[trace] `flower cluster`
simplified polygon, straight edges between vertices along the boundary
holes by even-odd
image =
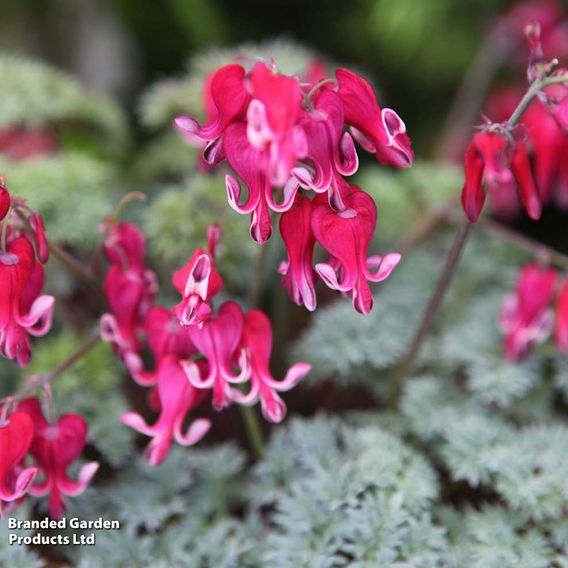
[[[225,176],[229,205],[239,213],[251,215],[250,236],[261,245],[272,235],[272,212],[281,213],[280,229],[289,256],[279,269],[292,301],[313,311],[316,307],[315,280],[319,276],[327,286],[351,296],[357,311],[367,315],[373,305],[368,281],[376,282],[385,279],[400,260],[398,253],[367,256],[367,250],[375,230],[377,214],[376,206],[369,194],[344,179],[358,171],[358,159],[354,140],[383,163],[403,169],[412,165],[413,155],[404,123],[393,109],[379,107],[371,85],[362,77],[346,69],[336,70],[335,79],[327,79],[321,66],[314,67],[305,79],[280,74],[274,65],[259,62],[249,71],[237,64],[225,65],[209,76],[205,85],[207,120],[202,126],[192,117],[177,117],[174,125],[188,142],[203,147],[202,158],[210,167],[226,160],[233,173]],[[329,252],[329,261],[312,266],[315,242]]]
[[[462,205],[470,221],[474,222],[478,220],[486,199],[487,192],[498,194],[502,192],[509,193],[516,189],[519,197],[529,216],[535,220],[540,218],[542,210],[541,198],[533,177],[526,146],[524,140],[515,140],[511,132],[500,126],[490,125],[486,131],[476,133],[466,152],[465,159],[465,182],[462,194]]]
[[[49,249],[41,216],[30,209],[24,201],[11,196],[4,184],[0,182],[0,291],[0,351],[3,356],[16,361],[22,367],[28,366],[31,355],[31,347],[29,335],[42,336],[50,330],[55,300],[53,296],[41,294],[44,284],[44,266],[49,256]]]
[[[157,465],[165,459],[173,440],[184,446],[194,445],[206,434],[211,425],[208,419],[200,418],[193,420],[184,433],[183,425],[189,412],[195,409],[211,390],[214,409],[220,410],[233,402],[250,406],[260,401],[265,419],[278,423],[285,417],[286,407],[277,393],[294,387],[311,368],[307,363],[298,363],[292,366],[283,380],[275,380],[268,369],[272,346],[272,330],[268,318],[257,309],[245,315],[237,303],[227,300],[215,311],[212,301],[222,288],[222,280],[215,266],[215,250],[221,232],[215,225],[208,230],[208,251],[198,247],[184,267],[174,273],[172,281],[182,300],[171,309],[153,304],[157,281],[143,266],[144,239],[139,230],[127,223],[112,224],[103,249],[111,265],[104,285],[112,313],[102,316],[101,332],[103,339],[113,344],[117,353],[126,365],[133,379],[141,386],[150,387],[149,405],[160,414],[154,425],[149,425],[139,413],[129,412],[122,416],[123,423],[152,438],[146,453],[150,465]],[[153,369],[144,367],[144,336],[154,361]]]
[[[54,424],[45,419],[40,403],[37,398],[28,398],[18,403],[15,411],[4,418],[0,424],[0,507],[3,502],[9,503],[6,512],[11,510],[22,500],[26,493],[36,496],[44,496],[49,494],[48,509],[52,518],[59,518],[64,515],[66,507],[64,496],[77,496],[85,490],[99,467],[98,462],[90,462],[83,465],[80,469],[76,480],[69,477],[67,470],[72,463],[76,461],[85,447],[87,435],[87,426],[83,418],[76,414],[65,414]],[[26,455],[33,459],[33,466],[26,465]]]
[[[516,217],[521,203],[533,219],[539,218],[541,206],[554,203],[562,209],[568,209],[568,163],[564,158],[568,150],[568,84],[550,84],[541,91],[521,116],[518,128],[512,130],[503,123],[513,112],[522,98],[524,87],[500,88],[489,97],[485,111],[497,123],[487,125],[482,133],[476,135],[466,154],[466,183],[462,197],[465,210],[472,221],[476,220],[485,199],[485,190],[489,192],[493,211],[504,219]],[[561,57],[568,57],[568,21],[561,7],[553,1],[543,2],[528,2],[513,9],[501,23],[502,31],[519,40],[525,33],[528,40],[529,54],[528,78],[530,83],[546,77],[551,79],[568,75],[568,69],[562,67],[554,70],[544,53],[553,53]]]
[[[547,340],[554,328],[557,348],[562,352],[568,352],[568,278],[558,283],[558,276],[556,270],[549,268],[542,268],[535,264],[527,264],[521,271],[518,278],[515,292],[506,296],[500,317],[500,324],[504,337],[504,343],[506,358],[512,361],[517,361],[526,356],[532,347]],[[556,306],[556,312],[552,307],[555,295],[557,295]]]

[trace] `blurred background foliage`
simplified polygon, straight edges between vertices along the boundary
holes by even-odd
[[[492,18],[510,3],[505,0],[430,0],[423,2],[408,0],[274,0],[268,3],[259,0],[80,0],[4,0],[0,7],[0,44],[2,48],[37,56],[72,71],[90,86],[119,96],[124,103],[134,103],[141,87],[168,76],[181,74],[188,57],[210,49],[227,47],[247,42],[260,42],[277,37],[289,38],[339,62],[357,66],[374,78],[386,104],[396,107],[409,126],[416,149],[423,155],[431,147],[432,137],[443,118],[449,101],[467,66],[473,57]]]

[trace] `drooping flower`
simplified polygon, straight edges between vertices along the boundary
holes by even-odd
[[[217,314],[210,317],[200,326],[192,326],[188,328],[191,341],[196,348],[205,358],[208,364],[206,369],[200,368],[194,361],[186,360],[181,362],[191,384],[198,389],[213,389],[213,406],[219,410],[230,404],[231,400],[231,384],[242,383],[249,379],[250,373],[244,353],[239,348],[244,322],[243,312],[236,302],[225,302],[219,309]],[[233,370],[233,363],[236,360],[240,370],[237,374]]]
[[[368,314],[372,307],[374,301],[367,281],[379,282],[387,278],[400,260],[401,255],[393,252],[384,256],[374,255],[367,257],[367,251],[376,226],[377,212],[375,204],[371,197],[356,186],[345,185],[342,189],[345,210],[337,212],[330,208],[326,198],[319,196],[315,197],[312,218],[312,229],[317,242],[331,254],[329,262],[316,264],[315,269],[326,285],[332,289],[351,295],[355,309],[363,314]]]
[[[505,192],[516,186],[519,197],[529,216],[533,219],[538,219],[542,211],[540,195],[534,180],[525,143],[520,140],[515,142],[504,133],[493,131],[486,131],[475,134],[465,154],[465,182],[462,192],[462,205],[470,221],[475,222],[479,217],[486,199],[487,192]]]
[[[153,306],[146,314],[144,326],[145,336],[155,361],[155,369],[146,371],[141,357],[129,357],[125,362],[133,379],[141,386],[154,386],[158,379],[158,364],[165,355],[174,355],[180,358],[187,358],[196,351],[191,341],[187,328],[181,325],[176,316],[169,310],[162,306]]]
[[[259,310],[251,310],[245,317],[244,327],[241,344],[246,351],[251,373],[251,384],[250,391],[246,394],[233,388],[232,399],[241,404],[251,405],[260,400],[263,414],[266,420],[276,423],[282,422],[286,414],[286,405],[277,393],[291,390],[310,371],[311,367],[308,363],[300,362],[293,365],[287,372],[283,380],[275,380],[270,371],[269,365],[272,348],[272,328],[269,320],[265,314]]]
[[[201,418],[194,420],[184,434],[183,429],[183,424],[188,413],[199,404],[206,395],[206,391],[195,388],[188,380],[177,356],[168,354],[163,356],[159,361],[157,373],[157,393],[159,400],[160,415],[154,426],[149,426],[141,415],[131,412],[122,415],[121,422],[145,435],[153,437],[146,451],[147,460],[152,467],[161,463],[166,457],[173,440],[184,446],[190,446],[200,441],[209,429],[211,424],[209,420]]]
[[[77,480],[71,479],[66,472],[69,466],[79,457],[85,446],[87,437],[88,427],[83,418],[76,414],[66,414],[60,417],[57,423],[51,424],[44,417],[39,401],[33,397],[22,401],[18,406],[18,410],[29,415],[33,421],[35,431],[30,451],[40,471],[43,475],[43,480],[34,482],[29,489],[30,494],[37,496],[43,496],[49,494],[48,507],[50,514],[53,518],[59,518],[64,515],[66,507],[64,496],[76,496],[81,494],[89,484],[99,467],[98,461],[89,462],[80,467]]]
[[[405,124],[394,110],[387,108],[380,108],[373,90],[369,83],[362,77],[347,69],[338,69],[335,74],[339,86],[338,93],[343,103],[346,123],[350,125],[355,138],[365,150],[375,154],[379,162],[402,168],[411,167],[414,158]]]
[[[43,286],[44,276],[43,267],[36,261],[33,248],[29,241],[23,237],[18,237],[8,243],[5,253],[0,253],[0,289],[2,293],[0,297],[0,350],[3,356],[15,360],[22,368],[28,365],[31,355],[31,347],[28,335],[39,336],[45,335],[50,330],[55,299],[48,295],[40,295]]]
[[[103,247],[106,258],[111,264],[105,278],[104,289],[111,311],[101,317],[101,336],[103,340],[111,343],[120,356],[128,365],[137,366],[141,344],[139,336],[143,328],[145,315],[152,305],[158,290],[157,280],[154,272],[146,269],[144,264],[145,248],[144,237],[138,228],[126,223],[103,224],[102,229],[108,231]]]
[[[206,163],[214,164],[223,159],[221,140],[225,129],[232,122],[241,120],[245,116],[251,97],[245,85],[245,70],[241,65],[231,64],[220,68],[209,77],[206,82],[205,97],[208,119],[207,124],[200,126],[194,118],[187,116],[177,117],[174,122],[175,127],[190,144],[200,146],[206,143],[203,154]]]
[[[553,328],[553,310],[549,307],[553,297],[556,278],[556,271],[552,269],[544,269],[534,264],[527,264],[522,270],[518,278],[515,292],[505,297],[500,319],[500,323],[504,336],[505,356],[511,361],[517,361],[523,358],[534,345],[544,342],[550,334]]]
[[[31,445],[34,433],[34,425],[32,419],[24,412],[14,412],[0,423],[0,514],[2,502],[13,502],[21,498],[26,494],[38,471],[36,467],[23,467],[24,459]]]
[[[345,119],[342,101],[338,94],[328,87],[323,87],[315,94],[312,103],[313,109],[304,111],[301,118],[301,125],[305,133],[308,145],[305,158],[301,159],[301,164],[292,169],[292,173],[302,187],[319,193],[327,191],[339,175],[350,176],[358,170],[358,158],[351,135],[343,130]]]
[[[292,301],[298,305],[304,305],[310,312],[316,309],[315,274],[312,265],[313,252],[315,241],[311,225],[313,206],[312,201],[303,196],[297,200],[295,205],[281,216],[279,225],[281,234],[287,250],[287,260],[282,262],[278,270],[283,275],[282,283],[287,290]]]
[[[563,282],[558,298],[556,309],[556,321],[555,336],[556,344],[559,350],[564,353],[568,352],[568,279]]]
[[[266,167],[266,175],[269,183],[274,186],[284,186],[289,179],[291,170],[297,159],[305,156],[307,149],[307,143],[303,129],[296,124],[301,108],[302,95],[298,79],[278,73],[275,69],[271,69],[265,64],[259,61],[252,70],[249,79],[252,96],[247,112],[247,137],[252,146],[262,153]]]
[[[173,274],[173,283],[175,287],[182,296],[182,301],[174,307],[174,312],[182,326],[202,325],[211,313],[211,308],[208,302],[222,289],[222,279],[215,268],[213,256],[206,252],[199,246],[185,266]]]

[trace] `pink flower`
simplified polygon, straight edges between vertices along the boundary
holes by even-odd
[[[173,311],[182,326],[201,325],[210,315],[212,310],[208,302],[221,290],[223,282],[214,265],[214,258],[199,246],[185,266],[173,274],[173,284],[183,298],[181,302],[175,306]]]
[[[145,249],[144,237],[139,229],[126,223],[110,224],[108,222],[101,227],[108,232],[103,247],[104,253],[111,265],[105,278],[104,289],[111,311],[101,317],[101,336],[104,341],[111,343],[126,364],[135,368],[140,366],[138,354],[141,348],[140,335],[143,328],[145,315],[152,305],[158,289],[157,279],[154,272],[145,269],[144,263]]]
[[[534,181],[525,144],[521,141],[514,142],[502,134],[497,132],[486,131],[475,134],[472,142],[467,149],[465,157],[465,182],[462,192],[462,205],[471,222],[477,221],[484,205],[487,191],[499,192],[508,191],[516,185],[519,197],[527,212],[532,219],[539,219],[542,209],[540,195]]]
[[[505,297],[500,319],[501,330],[504,334],[505,350],[506,357],[511,361],[517,361],[524,357],[533,346],[546,340],[553,328],[553,313],[549,306],[553,296],[556,279],[556,272],[552,269],[542,269],[534,264],[528,264],[522,270],[519,276],[515,293]]]
[[[347,69],[338,69],[335,74],[339,86],[338,93],[343,103],[346,123],[350,125],[355,138],[365,150],[376,154],[378,161],[384,164],[393,165],[400,168],[406,168],[412,165],[414,157],[404,123],[394,110],[388,108],[380,109],[374,92],[368,81]]]
[[[205,392],[194,387],[188,382],[186,375],[180,364],[179,359],[174,355],[164,355],[160,360],[158,366],[157,390],[160,406],[160,415],[154,426],[149,426],[141,415],[131,412],[122,415],[121,422],[131,427],[143,434],[153,438],[146,451],[147,460],[152,467],[161,463],[166,457],[173,439],[183,446],[195,445],[207,432],[211,425],[209,420],[201,418],[193,421],[184,434],[182,430],[187,413],[197,406],[205,396]]]
[[[103,250],[107,259],[111,264],[120,266],[125,270],[140,271],[144,271],[145,243],[145,239],[140,229],[133,225],[126,223],[116,223],[111,219],[106,219],[100,226],[102,232],[107,234],[103,243]]]
[[[220,308],[217,315],[213,315],[204,322],[203,326],[192,326],[188,328],[191,341],[207,361],[208,365],[206,376],[202,377],[203,370],[193,361],[187,360],[181,362],[191,384],[198,389],[213,389],[213,405],[218,410],[228,405],[231,401],[231,394],[230,383],[243,383],[251,376],[243,353],[239,353],[239,344],[241,339],[244,322],[244,318],[241,308],[234,302],[226,302]],[[236,375],[233,371],[233,362],[237,358],[241,371]]]
[[[209,122],[201,127],[194,118],[186,116],[178,117],[174,120],[175,127],[189,143],[200,146],[205,142],[204,157],[205,161],[210,164],[214,164],[223,159],[220,142],[225,129],[232,122],[240,120],[244,117],[250,101],[250,95],[245,86],[245,71],[243,67],[232,63],[221,68],[211,75],[206,82],[206,90],[205,97]]]
[[[307,145],[304,132],[296,123],[301,107],[301,89],[296,78],[288,77],[268,68],[266,64],[260,62],[255,65],[250,74],[250,83],[252,98],[247,110],[247,137],[252,146],[266,155],[266,174],[270,184],[276,186],[284,186],[290,177],[290,171],[297,159],[306,155]]]
[[[21,498],[26,494],[38,471],[36,467],[23,468],[24,459],[31,445],[34,433],[34,427],[32,419],[26,414],[22,412],[14,412],[0,424],[0,508],[3,502],[13,502]]]
[[[272,330],[270,322],[264,313],[258,310],[252,310],[246,315],[242,339],[242,346],[246,351],[251,371],[251,389],[246,395],[233,388],[232,399],[241,404],[252,405],[260,399],[263,415],[269,422],[280,423],[286,415],[286,406],[277,393],[290,390],[310,371],[312,365],[302,362],[294,364],[288,371],[282,381],[276,381],[270,372],[269,364],[272,347]]]
[[[374,255],[367,257],[367,249],[372,239],[376,224],[377,213],[375,204],[370,196],[357,187],[345,184],[343,191],[343,200],[347,209],[337,212],[331,209],[325,197],[319,195],[314,201],[314,208],[312,216],[312,229],[317,242],[331,254],[330,262],[316,264],[315,269],[327,286],[352,296],[355,309],[363,314],[368,314],[373,304],[373,298],[367,281],[378,282],[387,278],[400,260],[401,255],[397,253],[390,253],[384,256]]]
[[[316,295],[314,287],[315,275],[312,265],[313,252],[315,241],[311,226],[313,207],[312,201],[303,196],[298,198],[295,205],[289,210],[281,215],[280,222],[280,231],[287,250],[287,261],[283,261],[277,271],[283,275],[282,283],[287,290],[292,301],[298,305],[304,305],[309,311],[314,311],[316,307]]]
[[[233,170],[243,181],[248,190],[248,196],[244,203],[240,203],[241,199],[241,186],[238,180],[232,175],[226,175],[226,187],[230,206],[236,211],[242,214],[251,214],[251,236],[257,243],[262,244],[268,240],[272,233],[272,224],[269,207],[275,211],[285,211],[291,207],[299,185],[295,178],[290,177],[282,190],[282,199],[279,204],[274,200],[272,186],[267,176],[265,164],[267,159],[263,152],[254,147],[247,138],[247,129],[245,123],[236,123],[227,128],[224,138],[225,153],[230,166]]]
[[[187,328],[182,326],[172,312],[161,306],[154,306],[146,314],[144,326],[145,335],[155,360],[159,362],[165,355],[174,355],[180,358],[187,358],[195,352],[195,348],[191,342]],[[130,356],[126,361],[130,374],[137,384],[144,386],[154,386],[158,379],[157,370],[148,371],[144,369],[142,358]]]
[[[15,359],[22,368],[28,365],[31,355],[31,346],[27,335],[42,336],[50,330],[55,299],[51,296],[40,294],[44,282],[43,269],[35,260],[33,248],[26,238],[18,237],[8,243],[6,252],[0,255],[0,289],[2,293],[0,297],[0,348],[2,355],[10,359]]]
[[[556,325],[555,334],[556,344],[559,350],[564,353],[568,352],[568,280],[564,280],[558,297],[556,311]]]
[[[312,111],[303,113],[301,124],[305,133],[308,145],[306,156],[302,161],[302,165],[293,168],[292,172],[302,186],[320,193],[325,191],[335,182],[335,178],[340,175],[350,176],[358,170],[358,158],[351,135],[343,131],[344,123],[344,112],[341,97],[328,87],[320,89],[314,97]]]
[[[34,422],[35,433],[31,446],[31,453],[39,469],[43,474],[43,480],[35,482],[30,488],[30,494],[37,496],[43,496],[49,494],[48,506],[50,514],[53,518],[59,518],[65,514],[65,503],[64,496],[76,496],[81,494],[89,484],[99,467],[98,462],[88,462],[80,468],[77,481],[68,477],[67,468],[79,457],[85,446],[88,428],[83,418],[76,414],[66,414],[60,417],[56,424],[51,424],[44,418],[39,401],[33,398],[23,400],[18,406],[18,410],[28,414]]]

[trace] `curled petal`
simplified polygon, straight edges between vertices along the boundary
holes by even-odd
[[[201,418],[193,421],[188,428],[184,435],[181,431],[181,421],[179,421],[175,433],[175,439],[180,445],[187,446],[193,445],[200,441],[208,432],[211,426],[211,420]]]
[[[95,461],[84,464],[81,468],[80,468],[77,481],[74,481],[64,476],[61,477],[58,481],[58,485],[63,494],[69,496],[77,496],[83,493],[91,481],[98,470],[100,464]]]
[[[378,282],[385,280],[399,263],[402,257],[401,254],[392,252],[384,256],[378,255],[372,255],[367,258],[367,265],[366,276],[369,281]],[[373,268],[377,272],[372,273]]]

